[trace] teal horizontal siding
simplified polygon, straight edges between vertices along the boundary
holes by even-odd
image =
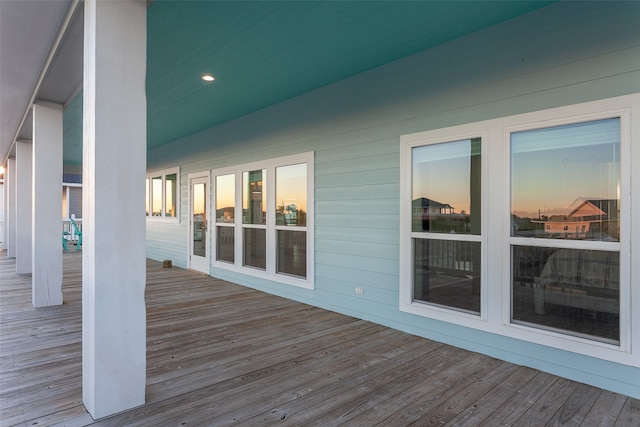
[[[351,187],[344,186],[342,187],[316,188],[316,196],[319,200],[350,201],[356,204],[358,200],[375,199],[384,199],[399,200],[397,196],[393,198],[393,193],[398,194],[399,187],[399,183],[387,183],[389,184],[366,185],[362,185]],[[335,208],[339,209],[339,205]]]
[[[354,268],[350,265],[346,266],[341,264],[324,264],[316,262],[316,288],[323,288],[323,278],[329,278],[335,280],[340,280],[351,283],[355,286],[370,286],[378,288],[398,288],[398,276],[392,272],[380,272]],[[368,301],[366,296],[363,299],[364,302]],[[397,301],[392,302],[397,306]]]
[[[373,172],[369,170],[361,171],[347,171],[340,173],[335,173],[329,174],[326,169],[321,168],[321,174],[316,173],[315,180],[317,188],[339,188],[347,184],[352,187],[354,186],[373,185],[399,183],[399,171],[397,167],[385,168],[381,168],[377,169]]]
[[[396,218],[392,221],[397,224],[397,215],[399,214],[399,208],[398,203],[394,204],[390,202],[388,198],[372,199],[358,199],[356,203],[344,203],[339,206],[340,212],[347,214],[359,214],[364,215],[372,213],[379,214],[391,214],[396,216]],[[336,209],[336,204],[334,200],[326,200],[316,201],[315,206],[316,215],[329,214],[333,214]],[[341,221],[337,221],[337,224],[345,223]],[[397,197],[391,199],[398,201]],[[396,176],[399,174],[396,170]]]
[[[397,262],[399,256],[398,251],[398,246],[393,244],[385,243],[357,242],[352,239],[337,240],[323,239],[316,239],[315,248],[316,252],[321,252],[342,255],[353,254],[357,254],[376,259],[383,259]]]
[[[399,237],[399,233],[398,229],[389,228],[385,229],[376,229],[374,233],[368,233],[362,232],[357,234],[353,233],[353,228],[345,224],[333,224],[320,227],[316,226],[315,235],[316,245],[324,239],[335,240],[344,242],[347,241],[359,243],[372,243],[393,244],[398,245]]]
[[[366,271],[370,273],[375,273],[392,275],[395,277],[398,273],[398,261],[393,259],[375,258],[364,255],[357,254],[341,254],[322,252],[316,250],[315,256],[317,266],[328,265],[339,265],[341,264],[348,265],[351,270],[358,271]]]

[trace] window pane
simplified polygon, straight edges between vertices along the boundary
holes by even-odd
[[[165,217],[176,217],[177,213],[176,212],[177,185],[177,174],[172,174],[166,175],[165,180]]]
[[[207,190],[207,185],[204,183],[194,183],[192,186],[192,194],[191,207],[193,214],[192,222],[193,220],[193,254],[202,257],[206,257],[207,245],[207,214],[206,210]]]
[[[277,272],[306,278],[306,231],[277,230],[277,235],[278,244],[277,253]]]
[[[245,228],[244,231],[243,265],[262,269],[266,269],[266,230],[264,229]]]
[[[620,207],[620,120],[616,118],[513,133],[511,137],[511,208],[512,236],[609,241],[619,241],[620,235],[619,213]]]
[[[147,177],[146,182],[145,202],[145,208],[146,216],[149,216],[150,196],[149,198],[149,180]]]
[[[233,223],[235,215],[235,174],[230,174],[228,175],[220,176],[216,177],[216,222],[221,223]]]
[[[162,177],[153,177],[152,180],[152,216],[161,216],[162,212]]]
[[[479,314],[480,310],[480,262],[481,244],[477,242],[456,241],[429,239],[414,239],[414,300],[421,301]]]
[[[217,226],[217,242],[216,259],[220,261],[224,261],[232,263],[234,262],[234,227],[225,227]]]
[[[465,140],[417,147],[412,150],[412,231],[417,232],[431,232],[471,234],[479,235],[481,228],[481,138]]]
[[[68,216],[71,217],[75,214],[75,218],[82,218],[82,187],[69,187],[69,199],[68,203],[69,205],[69,209]]]
[[[307,196],[307,164],[299,164],[276,168],[276,225],[306,226]]]
[[[262,169],[243,173],[243,223],[248,224],[266,224],[265,204],[266,200],[266,192],[262,181],[266,178],[266,170]]]
[[[512,246],[512,320],[516,323],[523,323],[544,329],[555,330],[578,336],[584,336],[606,342],[619,343],[620,328],[619,315],[620,300],[619,287],[619,252],[573,249],[563,249],[543,247]]]

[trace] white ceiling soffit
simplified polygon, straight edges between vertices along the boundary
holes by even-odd
[[[71,98],[82,84],[82,14],[76,9],[81,9],[81,4],[76,0],[0,0],[0,103],[0,160],[3,164],[13,153],[15,139],[31,139],[31,105],[36,99],[63,104]]]

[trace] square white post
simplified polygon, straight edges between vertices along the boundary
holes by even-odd
[[[5,246],[7,250],[7,256],[10,258],[16,258],[16,192],[16,161],[15,156],[7,159],[7,169],[5,172],[5,184],[6,188],[5,211],[5,231]]]
[[[114,2],[86,0],[84,4],[83,223],[83,401],[93,418],[100,418],[144,404],[146,380],[146,314],[144,296],[146,276],[145,210],[144,206],[146,165],[146,1],[127,0]]]
[[[63,158],[63,109],[61,105],[48,103],[36,103],[33,107],[33,149],[32,184],[32,290],[33,306],[41,307],[63,304],[62,285],[62,255],[61,234],[62,230],[61,219],[62,199],[61,195]]]
[[[16,141],[16,172],[17,176],[16,181],[16,274],[30,274],[32,271],[32,160],[32,145],[31,141]]]

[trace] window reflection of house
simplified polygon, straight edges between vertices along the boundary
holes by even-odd
[[[233,223],[234,221],[234,216],[235,208],[233,207],[226,207],[218,209],[217,208],[216,214],[217,222],[228,223]]]
[[[469,216],[465,213],[456,213],[454,208],[450,204],[438,202],[427,198],[422,197],[412,201],[413,230],[427,231],[449,233],[468,233],[470,225]]]
[[[299,224],[306,224],[306,214],[304,210],[298,208],[295,203],[294,203],[284,205],[284,204],[278,206],[276,212],[276,224],[279,225],[295,226]]]
[[[193,240],[196,241],[202,241],[204,236],[203,231],[203,225],[205,221],[205,218],[203,213],[195,213],[193,216],[194,228],[193,226],[194,229],[193,234],[194,232]]]
[[[619,213],[618,200],[614,199],[593,199],[579,198],[579,204],[572,212],[567,215],[554,215],[542,220],[532,220],[532,222],[544,224],[544,230],[546,235],[557,238],[578,239],[613,240],[619,240]]]

